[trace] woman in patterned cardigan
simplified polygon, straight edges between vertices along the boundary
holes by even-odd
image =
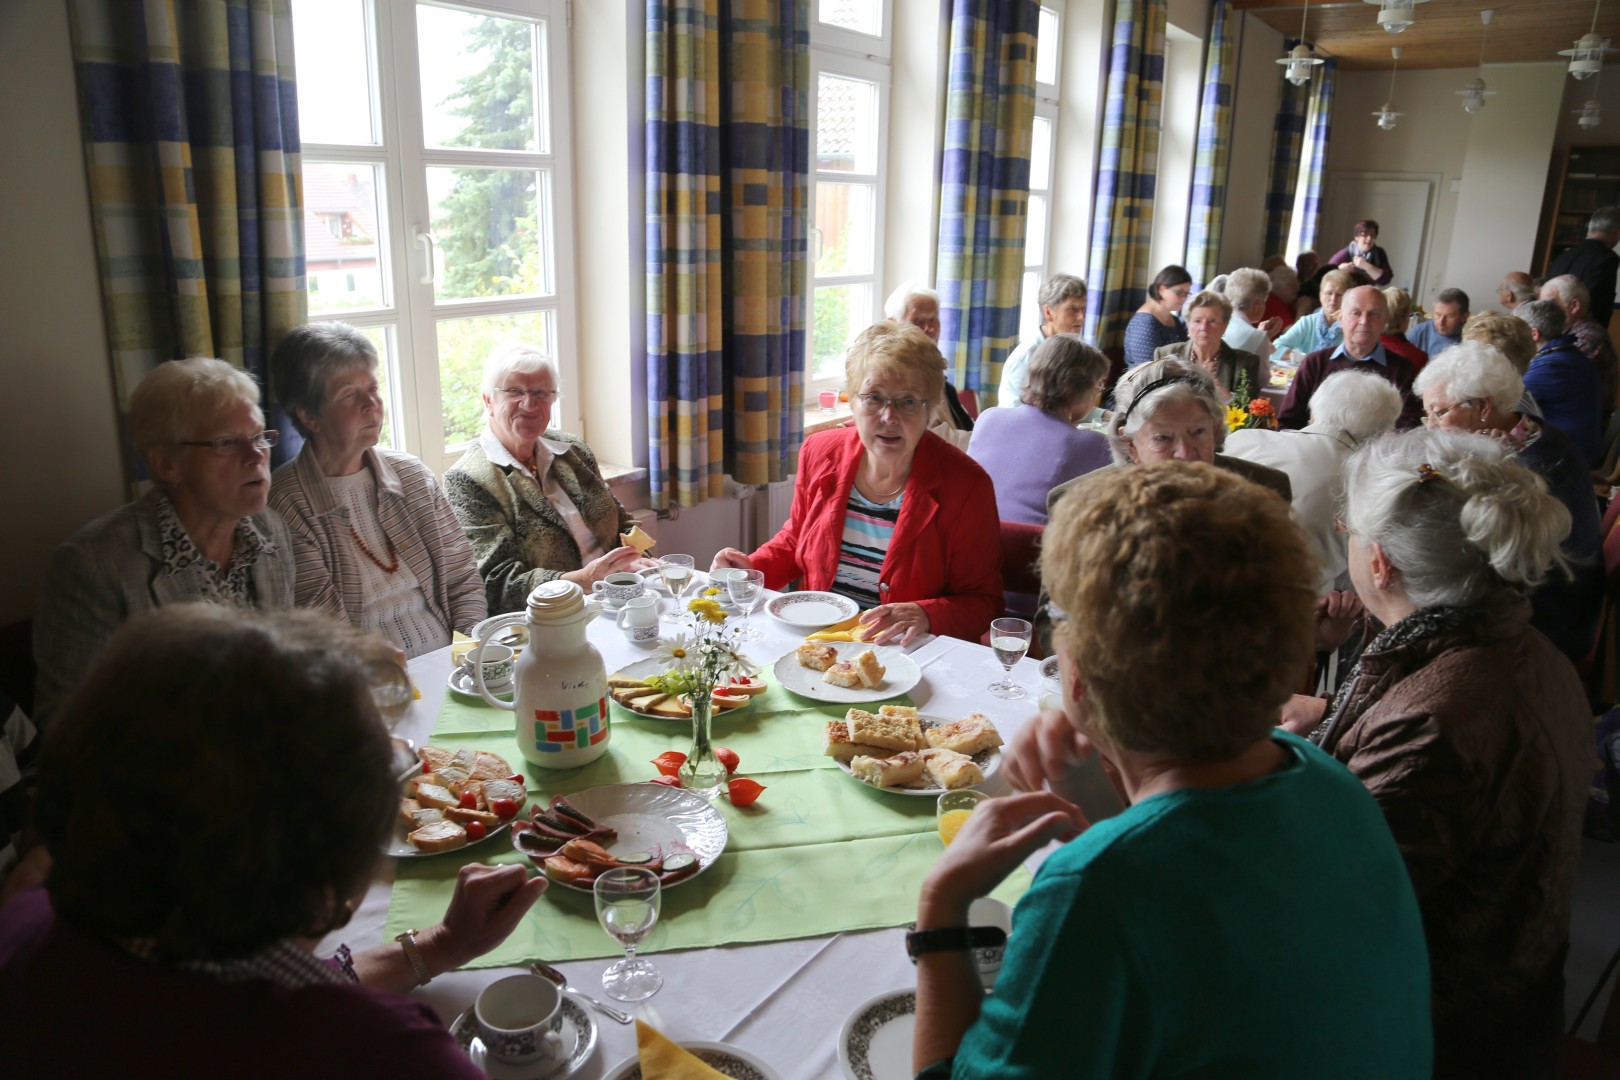
[[[560,382],[552,360],[532,347],[519,345],[497,351],[486,360],[482,394],[486,415],[486,430],[444,477],[450,503],[471,544],[485,584],[490,610],[501,612],[523,609],[528,593],[539,584],[560,577],[586,588],[609,574],[651,566],[631,547],[619,544],[619,535],[634,528],[634,520],[611,493],[588,446],[576,436],[548,430]]]

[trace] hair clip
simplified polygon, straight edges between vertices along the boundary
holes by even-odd
[[[1195,378],[1187,375],[1180,374],[1161,376],[1136,392],[1130,403],[1125,409],[1121,418],[1121,429],[1139,403],[1143,402],[1149,394],[1169,386],[1180,383],[1185,383],[1197,387],[1201,385]]]
[[[1431,481],[1443,478],[1441,473],[1432,464],[1424,463],[1418,466],[1417,472],[1419,485],[1425,484]]]

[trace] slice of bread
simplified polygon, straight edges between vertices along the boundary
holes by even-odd
[[[924,733],[930,747],[941,748],[971,757],[983,751],[1003,745],[1003,741],[990,719],[982,714],[973,714],[966,718],[934,727]]]
[[[633,526],[630,531],[620,534],[620,538],[623,544],[630,546],[636,549],[638,553],[644,553],[655,546],[656,541],[637,524]]]
[[[907,751],[916,749],[920,733],[920,725],[915,718],[905,718],[887,717],[852,708],[845,714],[851,742],[887,748],[892,751]]]
[[[691,707],[680,696],[670,696],[650,707],[640,710],[660,717],[683,718],[692,716]]]
[[[445,809],[423,808],[416,811],[409,826],[407,826],[408,831],[414,829],[419,828],[442,821],[447,820]]]
[[[481,781],[505,778],[512,775],[514,771],[508,761],[499,755],[485,751],[477,751],[471,773],[473,779]]]
[[[611,675],[608,679],[608,685],[610,689],[624,689],[645,688],[649,686],[644,680],[622,675]]]
[[[819,671],[826,671],[837,662],[837,651],[828,645],[807,642],[796,649],[796,656],[800,666]]]
[[[504,779],[484,781],[482,787],[482,795],[486,805],[498,800],[508,800],[521,804],[526,800],[527,796],[524,786],[515,782]]]
[[[418,828],[409,834],[406,839],[417,849],[429,853],[434,853],[453,850],[465,846],[468,841],[467,833],[462,826],[451,821],[441,821]]]
[[[933,748],[919,752],[927,775],[937,786],[949,789],[970,787],[984,782],[984,774],[971,758],[947,749]]]
[[[403,827],[408,831],[417,827],[415,815],[423,810],[422,806],[415,799],[405,798],[400,800],[400,820]]]
[[[450,765],[453,757],[453,752],[437,746],[425,745],[418,749],[417,755],[422,764],[424,772],[431,773]]]
[[[880,787],[899,787],[914,783],[923,777],[925,765],[922,756],[916,751],[906,751],[887,758],[879,758],[860,755],[853,758],[850,764],[852,774],[864,783]]]
[[[498,815],[485,811],[463,809],[459,807],[451,807],[434,813],[442,813],[443,817],[460,824],[476,821],[482,823],[487,828],[492,829],[500,825],[503,820]]]
[[[441,785],[433,783],[421,783],[416,785],[414,795],[416,800],[421,806],[431,808],[444,808],[459,805],[459,797]]]
[[[848,762],[857,755],[876,757],[887,757],[892,751],[886,748],[852,742],[845,721],[828,720],[825,725],[823,739],[823,754],[841,762]]]
[[[908,725],[914,722],[918,725],[917,729],[920,735],[914,749],[926,749],[930,745],[922,731],[919,711],[913,707],[893,705],[885,705],[879,708],[877,715],[884,718],[889,718]]]
[[[859,654],[851,663],[858,674],[862,686],[868,689],[874,688],[881,684],[887,672],[872,650],[868,649]]]
[[[829,684],[852,689],[861,688],[863,684],[861,675],[856,667],[846,662],[839,662],[826,669],[824,677],[825,682]]]

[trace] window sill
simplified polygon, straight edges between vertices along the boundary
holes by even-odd
[[[820,408],[819,404],[806,406],[803,415],[803,433],[805,437],[840,426],[852,419],[849,403],[841,402],[834,411],[827,411]]]
[[[644,467],[627,466],[599,461],[598,465],[604,479],[610,487],[644,481],[648,478],[648,470]]]

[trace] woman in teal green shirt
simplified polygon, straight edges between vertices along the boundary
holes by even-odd
[[[1043,546],[1042,579],[1062,613],[1055,635],[1064,683],[1065,714],[1049,713],[1026,727],[1007,754],[1003,772],[1028,793],[983,803],[923,884],[913,951],[920,952],[915,1066],[927,1076],[982,1077],[1427,1078],[1432,1067],[1428,971],[1422,928],[1412,888],[1381,812],[1354,776],[1313,747],[1273,726],[1312,650],[1315,572],[1305,538],[1273,495],[1212,466],[1170,462],[1126,470],[1057,507]],[[1128,809],[1082,833],[1048,857],[1014,915],[1014,929],[993,997],[979,994],[971,953],[952,947],[969,905],[1041,846],[1085,826],[1066,798],[1083,755],[1100,754]]]

